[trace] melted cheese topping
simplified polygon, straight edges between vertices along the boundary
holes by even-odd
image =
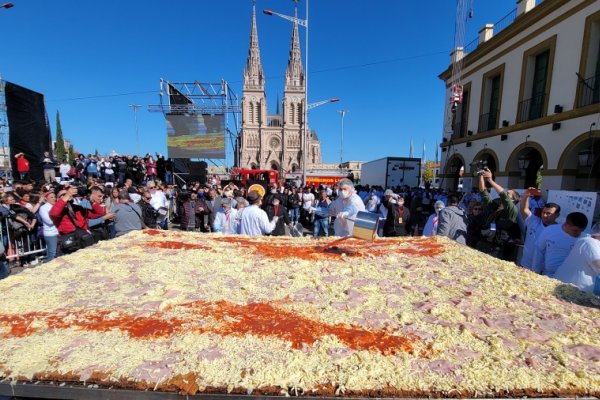
[[[108,382],[142,382],[152,389],[176,376],[194,374],[199,390],[209,387],[253,389],[276,386],[286,392],[319,393],[320,386],[336,387],[338,392],[386,389],[489,394],[524,389],[543,391],[566,389],[592,394],[600,391],[600,326],[597,299],[565,285],[440,238],[381,240],[371,243],[349,240],[321,253],[315,247],[330,243],[330,239],[253,238],[173,232],[133,232],[0,281],[0,374],[13,379],[32,379],[35,374],[77,375],[83,381],[98,373]]]

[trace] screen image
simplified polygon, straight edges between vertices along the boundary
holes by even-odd
[[[223,114],[211,115],[207,114],[199,115],[183,115],[167,114],[166,118],[167,130],[167,140],[168,154],[169,158],[200,158],[225,159],[225,120]]]

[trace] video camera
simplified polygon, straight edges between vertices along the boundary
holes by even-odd
[[[477,160],[470,164],[473,171],[473,175],[474,177],[478,177],[482,175],[487,169],[487,161],[483,160]]]

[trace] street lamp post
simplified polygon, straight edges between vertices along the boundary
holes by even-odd
[[[134,111],[135,132],[136,146],[136,155],[140,156],[139,140],[138,129],[137,110],[143,106],[136,104],[130,104],[129,107],[131,107]]]
[[[348,110],[338,110],[338,114],[339,112],[341,116],[341,132],[340,153],[340,169],[342,172],[343,168],[342,166],[343,162],[343,149],[344,129],[344,119],[345,115],[350,111]]]

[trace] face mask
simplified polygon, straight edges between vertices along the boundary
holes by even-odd
[[[340,196],[345,199],[349,198],[351,195],[350,191],[346,190],[340,190]]]
[[[437,208],[436,207],[435,212],[439,214],[439,212],[443,209],[441,208]]]

